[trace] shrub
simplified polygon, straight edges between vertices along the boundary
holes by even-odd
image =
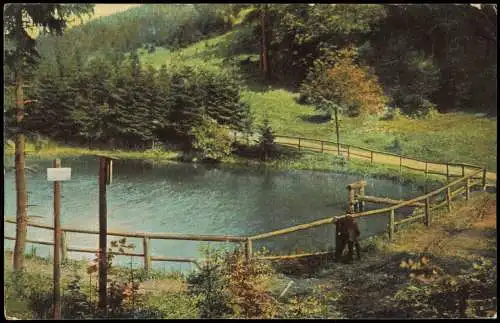
[[[217,161],[231,154],[232,150],[232,141],[230,137],[229,129],[220,125],[213,119],[205,117],[200,125],[192,128],[191,133],[194,139],[193,142],[193,148],[200,153],[201,157],[206,160],[213,160]]]
[[[230,302],[233,313],[233,317],[240,318],[273,318],[278,310],[276,300],[272,298],[267,290],[268,281],[272,274],[272,269],[269,264],[256,258],[246,261],[240,251],[236,250],[235,252],[226,254],[226,266],[225,270],[228,277],[228,288],[231,296]]]
[[[259,142],[259,147],[261,151],[261,155],[263,160],[267,160],[271,153],[272,154],[275,150],[274,139],[275,139],[272,128],[269,124],[269,121],[266,117],[263,124],[260,129],[261,134]]]
[[[401,107],[402,111],[409,116],[413,118],[422,119],[429,119],[436,116],[438,114],[436,106],[433,103],[419,95],[407,95],[398,102]]]
[[[223,258],[220,252],[216,250],[205,249],[204,252],[206,256],[206,260],[201,266],[199,272],[193,273],[187,277],[188,287],[188,291],[190,295],[196,297],[199,314],[200,318],[219,318],[227,316],[232,312],[229,303],[230,296],[227,289],[227,280],[224,274],[223,267]]]
[[[471,271],[456,275],[450,275],[446,274],[436,266],[431,264],[428,258],[423,257],[417,261],[403,261],[401,267],[409,269],[411,279],[408,285],[401,289],[389,301],[390,307],[396,308],[410,318],[446,318],[485,317],[496,312],[496,266],[489,261],[482,259],[474,263]]]

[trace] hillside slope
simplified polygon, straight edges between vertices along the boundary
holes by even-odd
[[[237,49],[238,33],[244,28],[239,26],[228,33],[199,42],[180,50],[171,51],[158,47],[154,53],[149,53],[145,50],[140,50],[140,56],[143,63],[157,68],[164,64],[171,69],[183,65],[231,73],[242,81],[245,88],[242,92],[242,99],[250,105],[255,117],[256,124],[260,125],[264,118],[268,118],[276,134],[328,140],[335,140],[335,126],[318,113],[313,106],[300,104],[296,101],[299,96],[299,92],[281,84],[270,84],[262,80],[254,68],[257,63],[258,55],[252,52],[241,53]],[[396,120],[381,120],[375,116],[364,119],[340,117],[340,140],[345,143],[369,147],[374,149],[393,152],[398,149],[405,155],[434,161],[465,162],[481,165],[487,165],[488,169],[496,170],[496,136],[497,132],[496,119],[456,112],[438,115],[429,120],[416,120],[403,117]]]

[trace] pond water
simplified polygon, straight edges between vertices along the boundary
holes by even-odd
[[[308,222],[344,213],[347,199],[346,185],[361,179],[367,180],[366,194],[401,199],[416,197],[424,193],[414,185],[403,185],[394,181],[325,172],[284,170],[272,170],[261,168],[241,168],[174,163],[161,166],[146,161],[120,160],[113,164],[113,183],[107,187],[108,207],[108,230],[135,232],[166,232],[192,234],[253,235]],[[89,229],[98,230],[98,163],[95,157],[62,158],[62,167],[72,167],[72,180],[62,183],[61,216],[61,225]],[[39,171],[27,175],[29,215],[42,216],[35,221],[53,225],[53,183],[46,180],[46,168],[51,167],[53,161],[28,159],[26,165],[38,167]],[[255,249],[264,246],[269,250],[280,253],[297,250],[310,251],[324,250],[334,244],[334,226],[324,226],[253,243]],[[208,244],[202,242],[153,240],[152,245],[152,254],[158,256],[195,257],[200,255],[199,246]],[[361,238],[385,231],[388,220],[387,216],[373,216],[359,219]],[[4,215],[10,217],[16,217],[14,171],[8,171],[4,178],[5,197],[4,204]],[[97,248],[98,236],[70,233],[68,246]],[[29,227],[28,239],[52,241],[52,231]],[[190,268],[190,264],[153,262],[153,267],[181,269]],[[133,267],[142,265],[142,258],[118,257],[120,263],[132,263]],[[35,245],[37,254],[44,256],[50,254],[51,247]],[[15,224],[5,224],[5,235],[15,237]],[[129,238],[136,246],[136,252],[142,252],[142,240]],[[91,258],[91,254],[69,253],[72,258]],[[5,248],[13,248],[13,241],[5,240]],[[381,206],[366,204],[366,210]],[[211,242],[209,246],[220,247],[221,243]]]

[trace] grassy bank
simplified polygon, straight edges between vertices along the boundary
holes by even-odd
[[[235,154],[223,159],[221,165],[225,167],[265,167],[273,169],[308,170],[340,173],[394,180],[404,183],[416,183],[420,185],[444,183],[446,179],[442,176],[430,175],[426,176],[421,172],[405,169],[401,173],[398,166],[379,164],[371,164],[362,160],[353,160],[347,161],[334,155],[323,153],[298,151],[293,148],[280,146],[276,156],[265,163],[252,155]],[[87,148],[69,147],[60,146],[53,143],[49,147],[36,150],[31,142],[27,147],[27,155],[31,158],[49,159],[71,157],[98,155],[105,155],[123,159],[151,160],[158,164],[165,164],[182,161],[182,152],[162,150],[128,151],[120,150],[92,150]],[[13,156],[13,149],[7,149],[6,156]]]
[[[463,113],[448,113],[437,115],[428,120],[417,120],[401,117],[394,120],[382,120],[378,117],[368,118],[356,118],[340,117],[340,135],[342,143],[369,147],[376,150],[394,152],[395,146],[404,155],[422,159],[444,162],[461,162],[487,166],[489,170],[496,171],[497,137],[496,118],[489,118]],[[263,118],[268,118],[273,129],[278,134],[327,140],[335,137],[335,129],[332,123],[319,114],[313,106],[297,103],[298,92],[282,84],[270,84],[262,80],[250,71],[241,68],[240,61],[249,57],[253,57],[254,53],[236,53],[233,49],[234,40],[238,37],[239,28],[236,29],[223,35],[199,42],[178,51],[170,51],[159,48],[153,53],[147,53],[144,49],[140,53],[141,61],[157,68],[164,64],[173,68],[180,64],[217,70],[228,70],[243,81],[246,88],[242,93],[242,100],[249,104],[258,124],[262,124]]]

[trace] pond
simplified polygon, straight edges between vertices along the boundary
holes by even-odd
[[[243,168],[175,163],[160,166],[148,161],[120,160],[113,164],[113,183],[107,187],[108,209],[108,230],[135,232],[165,232],[191,234],[245,235],[263,233],[344,213],[347,205],[347,184],[362,179],[367,180],[366,194],[401,199],[407,199],[424,194],[416,185],[403,185],[394,181],[317,171],[273,170],[262,168]],[[62,158],[62,167],[72,167],[72,180],[62,183],[61,222],[63,226],[98,230],[98,162],[96,157]],[[27,159],[27,166],[35,166],[39,170],[34,174],[27,174],[29,215],[41,216],[35,221],[53,225],[53,183],[46,180],[46,168],[52,167],[52,160]],[[281,253],[298,250],[309,251],[324,250],[334,245],[334,227],[330,225],[255,242],[254,248],[266,247],[270,251]],[[199,256],[202,242],[153,240],[151,253],[156,256],[189,257]],[[9,217],[16,217],[14,171],[8,171],[4,178],[5,193],[4,214]],[[359,220],[362,238],[385,231],[387,223],[387,216],[373,216]],[[98,248],[98,235],[68,233],[69,246]],[[52,231],[29,227],[28,239],[52,241]],[[180,269],[190,267],[190,264],[153,262],[153,267]],[[133,267],[142,265],[142,258],[118,257],[120,263],[132,263]],[[49,256],[51,247],[35,245],[38,255]],[[5,235],[15,237],[15,224],[5,224]],[[142,240],[129,238],[136,246],[136,252],[142,253]],[[91,258],[91,254],[69,253],[72,258]],[[13,248],[14,242],[5,240],[5,248]],[[373,209],[381,206],[367,204],[366,209]],[[218,247],[221,243],[211,242],[210,246]],[[108,236],[108,241],[117,238]],[[27,252],[32,248],[28,243]]]

